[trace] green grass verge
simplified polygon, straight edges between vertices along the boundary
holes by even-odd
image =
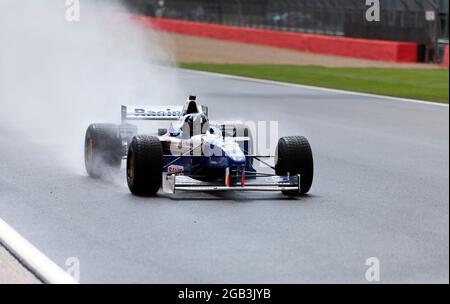
[[[377,94],[404,98],[424,100],[445,103],[449,102],[449,71],[445,69],[407,69],[385,68],[331,68],[316,66],[272,65],[221,64],[185,64],[181,63],[180,67],[188,69],[221,73],[277,81],[359,92]]]

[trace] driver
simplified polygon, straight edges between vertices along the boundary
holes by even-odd
[[[203,113],[195,113],[193,114],[188,114],[184,116],[184,119],[182,127],[183,137],[186,138],[201,134],[206,134],[209,129],[210,126],[208,117]]]

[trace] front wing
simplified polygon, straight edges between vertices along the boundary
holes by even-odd
[[[301,177],[300,175],[286,176],[270,176],[259,178],[244,184],[237,184],[229,185],[217,183],[202,182],[188,178],[182,175],[172,174],[164,172],[162,178],[162,188],[163,192],[173,194],[177,191],[198,191],[202,192],[221,191],[295,191],[300,193],[300,183]]]

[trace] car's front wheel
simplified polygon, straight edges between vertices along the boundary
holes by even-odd
[[[311,147],[307,139],[301,136],[289,136],[280,138],[278,143],[276,155],[276,174],[282,176],[289,174],[292,175],[300,174],[300,192],[296,191],[285,191],[284,193],[289,195],[300,194],[306,194],[310,189],[312,185],[314,169],[312,152]]]
[[[161,143],[158,138],[154,136],[138,135],[133,138],[129,146],[127,161],[127,181],[130,191],[134,194],[140,196],[153,196],[159,191],[162,182],[163,160],[163,152]]]

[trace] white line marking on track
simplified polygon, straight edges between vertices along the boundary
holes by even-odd
[[[40,279],[45,283],[54,284],[79,284],[76,280],[57,265],[42,253],[35,247],[25,239],[4,221],[0,218],[0,243],[2,244],[31,271]]]
[[[381,95],[365,93],[356,92],[343,90],[319,87],[306,85],[289,83],[276,81],[253,78],[233,75],[202,71],[187,69],[183,68],[179,68],[179,69],[187,72],[191,72],[201,74],[223,78],[229,78],[239,80],[249,81],[275,85],[294,87],[315,90],[329,92],[359,96],[366,97],[381,99],[413,103],[420,104],[437,106],[444,107],[449,107],[449,104],[433,102],[431,101],[419,100],[403,98]]]

